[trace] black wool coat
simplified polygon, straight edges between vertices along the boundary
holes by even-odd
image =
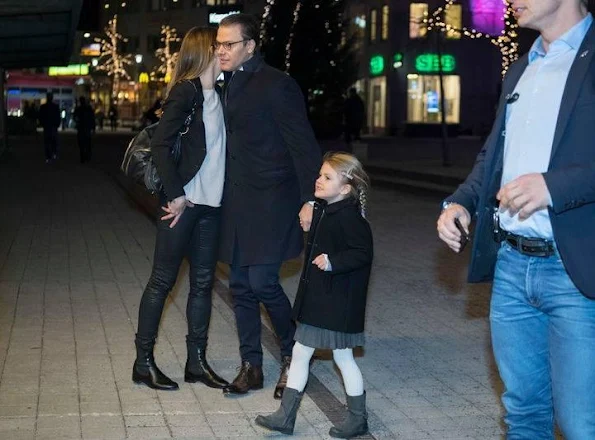
[[[364,329],[365,311],[368,286],[373,256],[373,243],[371,229],[368,222],[361,215],[354,199],[350,198],[328,205],[316,202],[313,221],[308,237],[303,270],[293,309],[293,318],[302,323],[330,330],[348,333],[361,333]],[[320,254],[327,254],[333,270],[326,272],[321,270],[311,262]]]
[[[303,234],[299,224],[298,213],[305,202],[313,200],[314,185],[321,165],[321,152],[307,117],[304,98],[298,85],[289,75],[268,66],[257,53],[242,66],[243,70],[235,72],[232,79],[229,74],[224,92],[224,111],[227,133],[226,177],[222,205],[222,219],[219,260],[231,264],[234,259],[234,250],[238,250],[237,261],[241,266],[278,263],[299,256],[303,246]]]
[[[163,106],[163,114],[151,140],[151,152],[165,192],[167,200],[172,200],[185,194],[184,187],[198,172],[206,156],[206,149],[205,126],[202,118],[204,98],[200,78],[192,79],[197,91],[189,81],[182,81],[173,86]],[[183,129],[186,118],[192,111],[194,104],[196,108],[194,118],[187,133],[183,136],[181,144],[181,155],[177,165],[172,158],[170,152],[179,134]]]

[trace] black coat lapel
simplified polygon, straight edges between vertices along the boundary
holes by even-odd
[[[578,51],[568,76],[565,87],[560,106],[552,148],[550,159],[554,156],[556,150],[559,146],[561,140],[582,86],[583,81],[591,63],[595,49],[595,28],[592,23]]]

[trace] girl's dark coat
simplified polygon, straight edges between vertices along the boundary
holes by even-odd
[[[328,205],[324,203],[315,203],[313,221],[308,238],[303,271],[293,309],[293,318],[302,323],[339,332],[352,333],[362,332],[364,328],[365,311],[367,292],[373,254],[373,244],[371,230],[368,223],[360,214],[354,199],[350,197],[341,201]],[[312,260],[323,253],[328,255],[333,269],[328,272],[322,271],[312,264]]]

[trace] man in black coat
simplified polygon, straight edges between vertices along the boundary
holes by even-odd
[[[291,305],[279,282],[279,270],[283,261],[299,256],[303,246],[303,238],[299,220],[306,231],[311,223],[314,185],[321,163],[321,152],[307,118],[304,98],[296,82],[286,74],[267,65],[256,51],[259,37],[259,25],[254,17],[244,14],[236,14],[225,18],[220,24],[214,46],[226,79],[224,94],[224,113],[227,130],[226,179],[223,198],[221,250],[220,260],[231,264],[230,287],[234,300],[234,309],[240,342],[242,365],[239,373],[231,385],[223,390],[227,394],[246,394],[249,390],[263,388],[260,303],[264,303],[280,341],[282,363],[281,374],[273,397],[281,399],[291,358],[295,326],[291,318]]]
[[[73,117],[76,123],[77,133],[77,138],[80,151],[80,162],[82,163],[90,161],[92,153],[92,135],[95,131],[96,125],[94,112],[92,108],[84,97],[79,97],[79,106],[75,109]]]
[[[53,100],[53,93],[47,93],[46,98],[46,102],[40,106],[39,117],[40,124],[43,128],[46,163],[49,163],[57,158],[58,129],[60,125],[60,111],[58,105]]]

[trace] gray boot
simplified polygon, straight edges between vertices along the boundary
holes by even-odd
[[[293,434],[297,411],[299,407],[303,394],[294,389],[286,387],[283,393],[280,408],[275,412],[267,416],[257,416],[255,420],[256,424],[268,429],[280,432],[284,434],[291,435]]]
[[[368,433],[367,415],[365,401],[366,392],[359,396],[347,396],[347,401],[348,411],[347,416],[343,423],[332,427],[329,432],[330,437],[347,439]]]

